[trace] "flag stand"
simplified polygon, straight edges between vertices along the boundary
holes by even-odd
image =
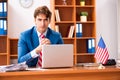
[[[102,65],[102,63],[99,63],[98,69],[105,69],[105,66]]]

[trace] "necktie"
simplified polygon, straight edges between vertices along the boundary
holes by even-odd
[[[38,66],[41,67],[42,67],[42,52],[39,53],[38,62]],[[42,34],[40,35],[41,39],[46,37]]]

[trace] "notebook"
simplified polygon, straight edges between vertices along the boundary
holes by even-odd
[[[61,44],[57,45],[43,45],[42,48],[42,68],[56,68],[69,67],[73,67],[73,44]]]

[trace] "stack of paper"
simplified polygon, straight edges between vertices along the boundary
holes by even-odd
[[[4,66],[0,66],[0,72],[5,72],[18,71],[27,70],[25,69],[29,67],[26,65],[26,62],[22,62],[24,63],[14,64]]]

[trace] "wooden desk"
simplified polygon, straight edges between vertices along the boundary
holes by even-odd
[[[0,80],[120,80],[120,69],[116,68],[108,68],[100,70],[96,69],[86,69],[79,67],[76,67],[74,68],[57,69],[49,69],[42,71],[26,71],[14,72],[10,72],[0,73]]]

